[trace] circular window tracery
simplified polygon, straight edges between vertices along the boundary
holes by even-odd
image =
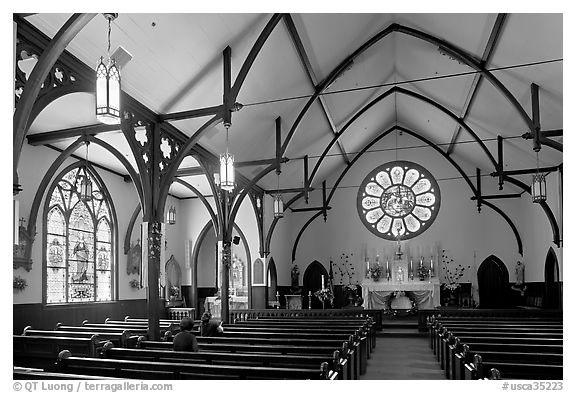
[[[398,233],[403,240],[413,238],[428,229],[436,217],[440,206],[440,192],[438,184],[430,172],[418,164],[407,161],[394,161],[382,165],[371,171],[362,182],[357,197],[357,208],[361,220],[370,231],[379,237],[390,240],[397,240]]]

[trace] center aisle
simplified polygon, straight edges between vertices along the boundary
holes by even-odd
[[[412,337],[387,335],[386,337],[377,336],[375,350],[368,361],[367,372],[358,379],[363,380],[446,380],[445,375],[429,346],[428,339],[426,336],[422,336]]]

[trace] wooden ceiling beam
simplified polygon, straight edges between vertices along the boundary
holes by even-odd
[[[508,14],[500,13],[497,17],[481,59],[481,65],[484,66],[490,61],[502,32]],[[476,97],[483,78],[481,73],[477,73],[474,77],[470,90],[461,113],[462,120],[465,120]],[[456,129],[453,133],[450,144],[447,149],[446,153],[450,155],[455,149],[457,140],[461,132],[462,128],[460,125],[456,125]]]
[[[44,145],[60,142],[69,139],[76,139],[79,137],[89,135],[94,135],[121,130],[121,125],[108,125],[99,123],[91,125],[70,128],[39,133],[35,134],[30,134],[26,136],[28,144],[33,146]]]
[[[315,74],[310,61],[303,44],[296,27],[289,13],[284,16],[284,20],[289,32],[292,41],[295,46],[306,74],[315,91],[319,88],[319,81]],[[319,104],[333,134],[336,135],[338,131],[332,116],[331,115],[324,97],[319,94],[318,99]],[[341,141],[336,142],[342,154],[342,157],[347,165],[350,161],[348,155]]]

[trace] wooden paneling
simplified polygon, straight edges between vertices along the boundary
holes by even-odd
[[[146,318],[146,299],[139,299],[137,300],[126,300],[114,302],[94,304],[62,305],[53,305],[47,306],[39,303],[29,304],[17,304],[13,305],[13,334],[21,334],[24,328],[29,325],[36,329],[53,329],[59,321],[66,325],[80,325],[84,319],[96,323],[103,323],[106,318],[118,319],[122,319],[127,315],[138,318]],[[160,303],[161,317],[166,319],[164,305]]]

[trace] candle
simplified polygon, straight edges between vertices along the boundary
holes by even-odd
[[[423,265],[423,261],[424,260],[420,259],[419,266],[422,267]]]
[[[389,270],[389,262],[387,259],[386,264],[386,271],[388,274]]]
[[[278,290],[276,296],[278,297],[279,296],[279,292]]]
[[[324,283],[325,285],[324,281],[324,277],[322,274],[321,279],[321,288],[324,289]]]
[[[309,295],[307,296],[311,297],[311,291],[309,291]]]
[[[366,268],[368,272],[370,270],[370,266],[369,261],[366,261]]]
[[[431,257],[430,264],[430,269],[432,272],[433,268],[433,261]]]

